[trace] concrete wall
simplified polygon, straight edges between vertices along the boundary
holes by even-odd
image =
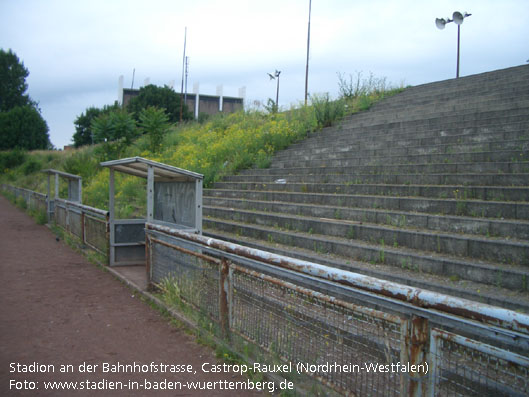
[[[186,103],[188,108],[195,116],[196,119],[200,113],[204,113],[208,115],[214,115],[220,112],[221,102],[222,100],[222,113],[232,113],[243,109],[243,98],[231,97],[225,97],[214,95],[203,95],[199,94],[199,100],[198,109],[196,109],[196,94],[192,93],[188,93],[186,97]],[[139,94],[139,89],[123,89],[123,92],[121,100],[122,106],[127,106],[131,99]],[[181,95],[178,92],[177,95]]]

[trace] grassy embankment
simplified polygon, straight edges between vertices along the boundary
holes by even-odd
[[[203,174],[206,187],[226,175],[251,167],[266,168],[275,152],[282,149],[335,122],[345,115],[365,110],[381,99],[401,91],[402,89],[380,89],[374,88],[332,102],[327,95],[313,97],[311,105],[271,114],[255,111],[215,116],[203,123],[195,122],[172,126],[164,138],[161,150],[154,152],[149,150],[148,136],[141,136],[121,153],[121,158],[139,156]],[[70,151],[36,151],[28,153],[12,152],[0,152],[0,182],[46,193],[47,178],[39,170],[51,168],[83,176],[83,203],[92,206],[104,209],[108,207],[108,170],[99,166],[103,152],[99,146],[90,146]],[[116,180],[116,211],[119,218],[141,217],[145,211],[145,181],[139,178],[118,174]],[[67,186],[64,182],[60,185],[61,197],[65,197]]]

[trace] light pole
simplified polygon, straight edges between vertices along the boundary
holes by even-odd
[[[311,0],[309,0],[309,14],[308,23],[307,44],[307,50],[306,65],[305,86],[305,93],[304,100],[305,106],[307,105],[308,91],[308,83],[309,63],[309,59],[310,39],[310,29],[311,9]]]
[[[443,30],[446,24],[452,22],[456,23],[458,27],[457,44],[457,61],[456,74],[456,78],[459,78],[460,51],[460,26],[463,22],[465,18],[473,15],[466,12],[462,14],[456,10],[453,14],[452,19],[446,18],[447,19],[441,18],[436,18],[435,22],[438,29]]]
[[[268,75],[270,78],[270,80],[277,79],[276,100],[275,104],[276,110],[277,111],[279,110],[278,105],[279,87],[279,78],[281,71],[276,70],[275,73],[275,74],[268,73]]]

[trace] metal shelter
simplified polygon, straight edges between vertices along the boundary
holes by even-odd
[[[46,169],[41,171],[47,174],[48,178],[47,187],[47,209],[48,219],[53,218],[55,203],[55,199],[59,198],[59,185],[60,181],[59,177],[66,179],[68,184],[68,193],[67,200],[81,204],[82,202],[82,177],[80,176],[53,169]],[[51,197],[51,176],[54,175],[55,181],[55,190],[53,200]]]
[[[108,167],[110,171],[109,190],[109,212],[110,244],[109,266],[141,264],[145,263],[145,222],[155,223],[197,234],[202,234],[202,201],[203,175],[140,157],[133,157],[112,161],[102,162],[101,166]],[[136,176],[147,179],[147,210],[146,219],[116,219],[115,212],[115,171]]]

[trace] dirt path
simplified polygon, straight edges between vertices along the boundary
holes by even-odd
[[[226,372],[206,373],[201,370],[204,363],[218,363],[210,349],[197,344],[191,336],[169,324],[160,314],[138,299],[131,290],[109,274],[99,269],[55,237],[47,227],[38,225],[27,215],[10,204],[4,197],[0,197],[0,395],[8,396],[19,395],[31,396],[44,395],[85,396],[157,395],[178,396],[254,395],[253,391],[219,390],[237,386],[223,381],[248,383],[246,378],[231,371]],[[164,387],[164,382],[210,381],[214,390],[193,391],[174,383],[175,391],[154,391],[155,386]],[[47,381],[71,381],[91,391],[45,391]],[[119,363],[133,367],[134,363],[142,365],[156,364],[146,372],[137,372],[148,368],[135,365],[135,372],[104,373],[104,365]],[[161,364],[169,365],[165,371],[175,370],[177,364],[191,365],[191,373],[161,372]],[[81,372],[83,363],[97,365],[93,373]],[[61,374],[61,365],[71,365],[70,372]],[[37,387],[38,390],[18,390],[14,387]],[[47,372],[21,372],[35,369]],[[123,390],[109,390],[113,387]]]

